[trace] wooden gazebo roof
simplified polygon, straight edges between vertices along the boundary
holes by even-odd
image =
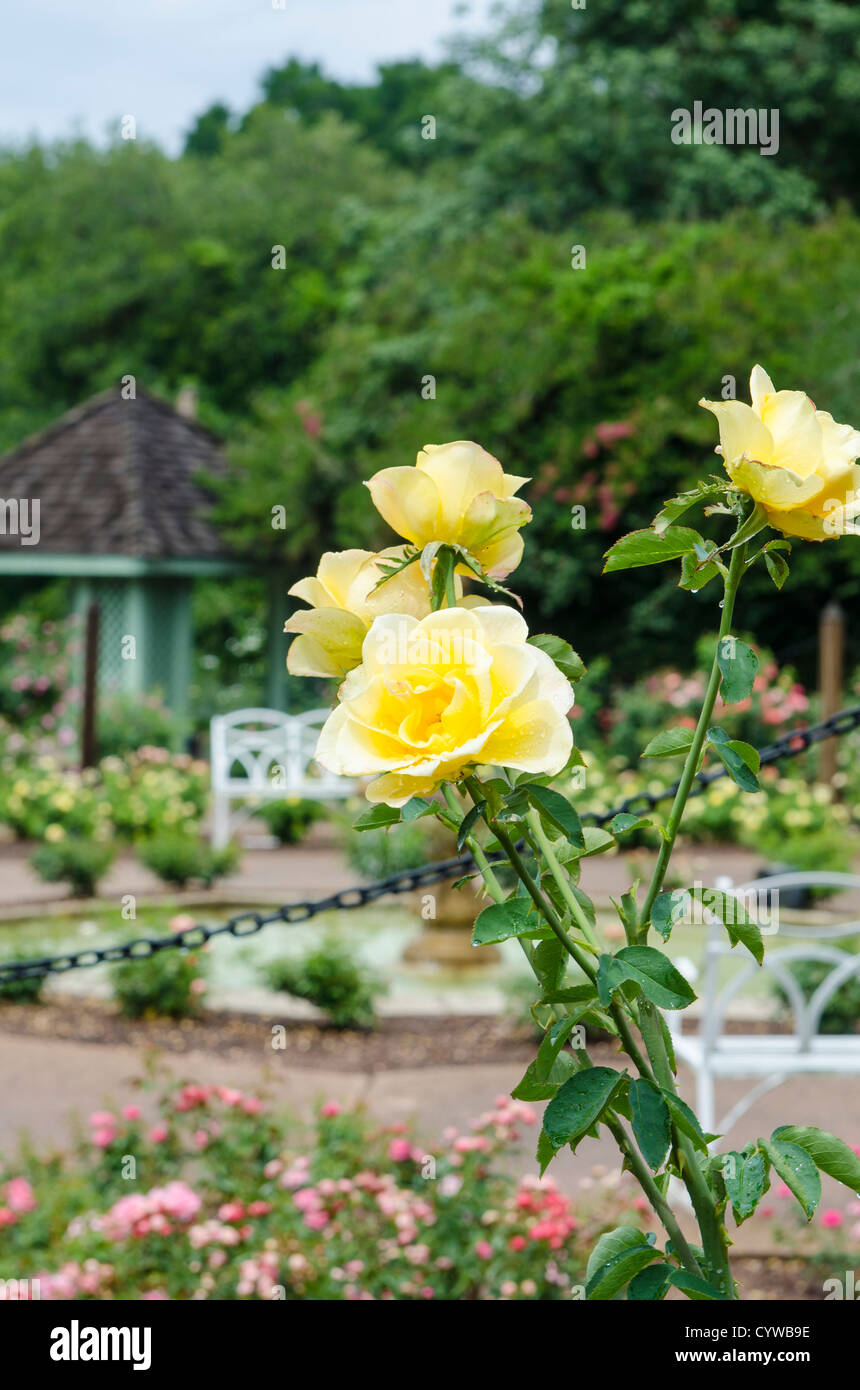
[[[201,472],[222,476],[227,466],[217,438],[194,421],[138,387],[135,399],[124,399],[118,386],[90,399],[0,459],[0,499],[40,499],[40,538],[37,546],[22,546],[18,536],[0,533],[0,572],[121,574],[162,573],[203,573],[232,568],[237,563],[209,520],[211,499],[196,477]]]

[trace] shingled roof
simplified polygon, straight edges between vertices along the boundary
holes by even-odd
[[[71,411],[0,460],[0,498],[40,499],[40,534],[38,549],[41,554],[116,555],[145,560],[213,558],[230,555],[207,516],[212,501],[194,477],[201,471],[222,476],[227,466],[215,436],[159,399],[138,389],[136,399],[123,399],[119,387],[100,394]],[[19,549],[18,537],[0,533],[0,552]]]

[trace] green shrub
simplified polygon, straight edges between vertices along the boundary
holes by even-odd
[[[266,823],[271,833],[283,844],[293,844],[301,841],[312,824],[324,814],[322,806],[313,800],[298,798],[287,798],[282,801],[268,803],[262,806],[257,813]]]
[[[784,864],[799,872],[811,872],[817,870],[832,872],[849,872],[856,847],[856,837],[842,825],[829,823],[804,832],[784,833],[768,830],[761,836],[757,844],[765,858],[775,863]],[[839,889],[813,889],[814,896],[826,898]]]
[[[823,1034],[847,1034],[857,1031],[860,1020],[860,978],[856,977],[845,982],[828,1000],[822,1013],[819,1029]],[[815,991],[833,969],[832,964],[823,961],[800,960],[788,962],[788,968],[808,1001]],[[781,990],[774,984],[773,989],[778,999],[780,1016],[787,1017],[791,1012],[789,1004]],[[857,950],[860,946],[860,941],[839,943],[843,948]]]
[[[90,897],[96,894],[99,882],[109,868],[115,856],[115,850],[112,845],[73,836],[38,846],[30,856],[30,864],[39,876],[47,882],[69,882],[74,896]]]
[[[372,881],[395,873],[420,866],[435,858],[433,844],[426,820],[398,824],[388,829],[361,831],[348,830],[344,844],[349,865],[362,877]]]
[[[98,723],[98,745],[100,757],[131,755],[142,747],[155,747],[162,749],[181,746],[186,729],[184,721],[179,720],[164,704],[161,695],[156,693],[145,695],[115,692],[100,700]]]
[[[21,1003],[40,1003],[45,980],[44,974],[35,976],[22,977],[0,984],[0,1002]],[[0,964],[4,964],[31,959],[35,953],[19,949],[4,956]]]
[[[372,1027],[375,1023],[374,1000],[384,989],[382,982],[358,963],[352,955],[335,940],[327,940],[299,960],[280,958],[266,964],[264,977],[271,988],[308,1001],[325,1013],[332,1025],[338,1028],[355,1027]]]
[[[113,969],[111,979],[113,995],[122,1015],[127,1018],[166,1017],[177,1019],[192,1017],[198,1012],[200,996],[205,985],[197,953],[169,947],[148,957],[127,959]]]
[[[182,888],[191,880],[201,881],[208,887],[218,879],[230,873],[240,861],[240,849],[234,842],[220,850],[215,850],[194,837],[177,833],[159,835],[141,843],[137,850],[142,863],[166,883]]]

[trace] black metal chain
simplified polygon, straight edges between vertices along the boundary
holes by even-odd
[[[158,938],[138,938],[125,943],[25,961],[0,962],[0,986],[17,980],[132,959],[143,959],[169,948],[198,949],[215,937],[226,934],[236,937],[247,937],[276,922],[291,924],[304,921],[325,912],[363,907],[385,896],[414,892],[433,883],[475,873],[479,868],[471,853],[391,874],[370,884],[343,889],[325,897],[282,905],[270,912],[250,911],[237,914],[225,923],[213,926],[202,924]],[[843,736],[860,727],[860,705],[840,711],[805,729],[789,732],[760,751],[762,765],[798,755],[824,739]],[[667,799],[675,798],[678,781],[657,793],[641,792],[605,813],[585,813],[581,820],[601,826],[609,823],[617,814],[650,812]],[[698,774],[689,795],[701,795],[713,782],[727,775],[725,768],[721,767]],[[492,861],[505,856],[488,855]]]
[[[759,751],[760,762],[762,766],[787,758],[797,756],[816,744],[831,737],[841,737],[860,727],[860,704],[837,712],[828,718],[806,728],[789,732]],[[660,803],[675,796],[679,785],[678,781],[657,793],[642,792],[635,794],[608,812],[583,814],[582,821],[601,825],[607,824],[619,813],[640,813],[655,809]],[[714,782],[728,775],[725,767],[721,766],[696,775],[689,796],[699,796]]]

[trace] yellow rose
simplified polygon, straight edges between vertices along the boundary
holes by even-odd
[[[361,661],[362,644],[373,619],[382,613],[396,611],[423,618],[430,610],[429,588],[416,562],[389,579],[379,589],[374,588],[382,577],[381,560],[396,562],[402,558],[404,546],[377,553],[358,549],[325,553],[321,558],[316,577],[301,579],[288,592],[312,605],[310,609],[296,611],[285,624],[285,631],[299,634],[290,645],[286,666],[293,675],[341,678]]]
[[[415,467],[394,467],[381,470],[367,482],[375,507],[397,533],[420,548],[433,541],[461,545],[479,560],[488,577],[502,579],[520,564],[524,544],[517,531],[532,518],[528,504],[514,494],[529,479],[505,474],[500,463],[477,444],[463,440],[437,446],[429,444],[418,454]]]
[[[377,776],[367,792],[368,800],[400,807],[414,795],[428,795],[444,780],[453,781],[475,764],[496,764],[528,772],[556,774],[563,768],[572,748],[572,733],[567,713],[574,701],[572,688],[547,654],[527,643],[528,629],[519,613],[502,606],[443,609],[419,620],[402,613],[376,618],[363,644],[361,665],[349,674],[339,690],[339,703],[321,731],[315,757],[328,771],[351,777]]]
[[[776,391],[767,373],[757,364],[750,375],[751,406],[735,400],[714,402],[703,399],[698,403],[717,417],[720,433],[719,451],[732,482],[764,507],[770,525],[786,534],[819,541],[856,530],[856,518],[860,509],[860,467],[854,463],[860,453],[860,434],[850,426],[836,423],[828,412],[819,411],[802,391]]]

